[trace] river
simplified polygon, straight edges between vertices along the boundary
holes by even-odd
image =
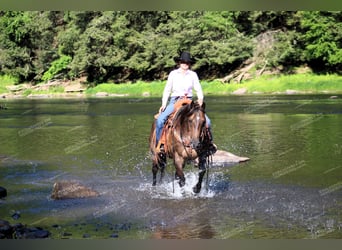
[[[211,120],[214,140],[219,149],[250,158],[248,162],[227,166],[211,167],[207,181],[208,185],[197,195],[192,194],[191,189],[196,180],[197,170],[190,164],[185,169],[187,184],[181,191],[177,185],[173,185],[173,165],[169,160],[164,183],[152,188],[151,163],[148,150],[148,138],[153,117],[160,105],[160,99],[148,98],[35,99],[2,100],[1,104],[7,108],[0,111],[0,186],[7,188],[8,196],[0,201],[0,218],[15,223],[19,222],[48,229],[53,239],[68,238],[104,238],[117,237],[122,239],[183,238],[245,239],[262,238],[268,239],[293,238],[342,238],[342,128],[342,98],[331,99],[329,95],[254,95],[250,96],[210,96],[206,98],[207,113]],[[98,191],[101,196],[88,199],[52,200],[50,196],[54,181],[75,180]]]

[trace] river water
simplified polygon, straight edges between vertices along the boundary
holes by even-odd
[[[1,104],[7,108],[0,111],[0,186],[7,188],[8,196],[0,201],[0,218],[11,222],[43,227],[51,232],[51,238],[104,238],[117,237],[123,239],[175,238],[214,238],[218,239],[237,238],[243,239],[258,238],[342,238],[342,128],[342,98],[331,99],[329,95],[287,95],[263,96],[246,96],[206,97],[207,113],[211,120],[214,140],[219,149],[250,158],[248,162],[233,165],[212,167],[200,194],[195,195],[190,191],[197,178],[197,169],[190,165],[185,168],[187,182],[183,190],[173,183],[173,164],[169,161],[164,182],[152,188],[151,163],[148,150],[148,138],[153,117],[160,104],[160,99],[146,98],[62,99],[2,100]],[[101,196],[88,199],[52,200],[50,196],[54,182],[62,180],[75,180],[98,191]]]

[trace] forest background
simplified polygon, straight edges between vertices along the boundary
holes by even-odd
[[[16,84],[28,82],[33,85],[55,81],[70,81],[83,78],[83,83],[90,87],[105,83],[121,84],[126,83],[162,81],[166,79],[169,71],[175,67],[174,57],[184,50],[190,51],[196,62],[193,67],[201,79],[208,81],[219,79],[223,83],[241,82],[268,74],[297,74],[300,70],[321,75],[341,75],[342,69],[342,11],[337,11],[0,11],[0,77],[10,79]]]

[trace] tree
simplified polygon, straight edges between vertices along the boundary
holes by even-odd
[[[2,13],[0,20],[0,38],[2,42],[0,45],[1,57],[0,68],[3,73],[16,77],[20,82],[25,81],[35,81],[39,80],[43,73],[47,68],[48,63],[56,56],[57,49],[53,47],[54,37],[54,28],[50,19],[52,17],[49,12],[40,12],[36,11],[32,12],[14,12],[11,11]]]
[[[341,70],[342,60],[342,12],[332,12],[314,11],[310,12],[306,11],[302,11],[297,14],[301,17],[301,26],[302,30],[301,40],[303,47],[303,61],[307,61],[310,65],[316,69],[321,70],[325,68],[329,70]]]
[[[106,81],[122,82],[127,81],[165,79],[168,73],[175,65],[174,58],[183,50],[188,50],[197,59],[193,67],[202,79],[219,78],[243,68],[242,73],[249,71],[249,77],[256,72],[262,73],[265,68],[272,69],[278,68],[291,69],[291,67],[306,63],[320,71],[341,72],[342,58],[341,49],[342,33],[342,12],[304,11],[24,11],[0,11],[0,74],[6,74],[17,77],[20,82],[27,81],[37,82],[58,77],[67,78],[75,78],[86,75],[89,82],[99,83]],[[241,75],[238,71],[238,78],[242,79]]]

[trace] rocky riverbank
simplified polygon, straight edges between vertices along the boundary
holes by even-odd
[[[54,81],[43,84],[32,85],[27,83],[18,85],[11,85],[5,86],[8,92],[0,94],[0,98],[6,99],[27,98],[78,98],[85,97],[84,91],[88,88],[85,84],[85,79],[79,79],[74,81]]]
[[[32,239],[47,238],[50,236],[50,232],[40,227],[29,227],[20,223],[12,224],[5,220],[0,219],[0,239]]]

